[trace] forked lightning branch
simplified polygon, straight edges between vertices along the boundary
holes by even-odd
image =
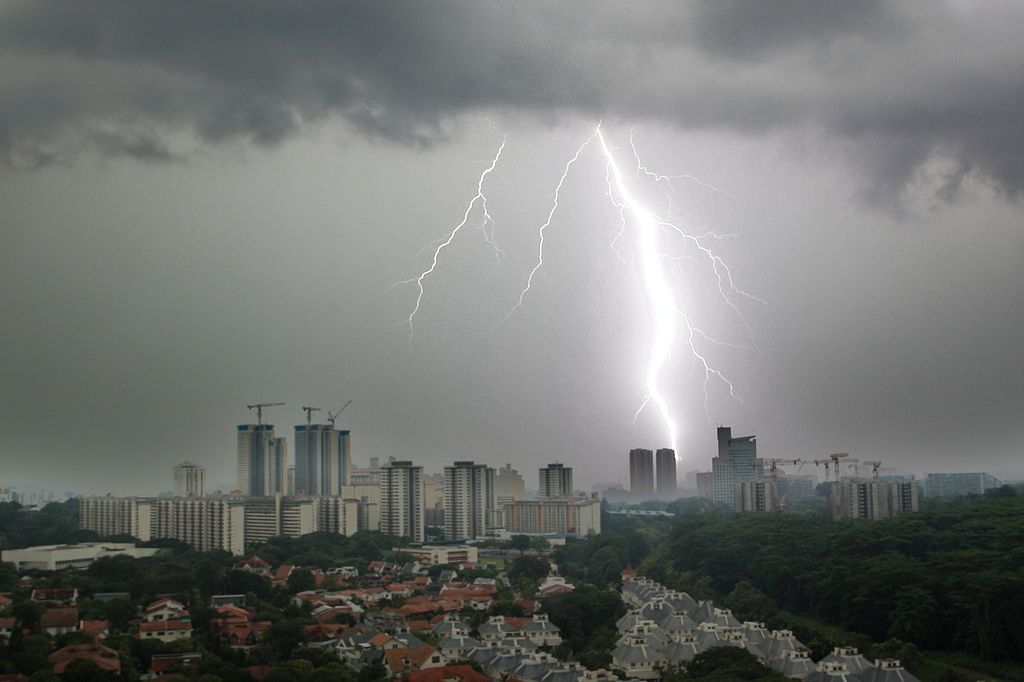
[[[729,194],[690,175],[671,176],[655,173],[644,165],[631,135],[629,141],[633,167],[624,168],[600,123],[567,161],[551,197],[545,219],[537,230],[536,261],[524,278],[523,287],[505,317],[506,322],[526,304],[534,286],[535,277],[544,266],[546,236],[554,220],[566,181],[573,169],[595,150],[604,166],[605,186],[599,188],[603,201],[608,201],[618,217],[618,233],[610,245],[614,250],[627,230],[632,232],[635,255],[630,260],[636,269],[646,298],[650,332],[645,357],[636,363],[642,371],[644,393],[633,416],[634,425],[646,407],[653,406],[662,422],[671,448],[677,453],[679,428],[674,414],[678,406],[672,404],[667,387],[669,364],[674,352],[680,348],[691,357],[695,367],[701,374],[706,412],[711,382],[719,382],[735,400],[739,400],[732,381],[712,364],[703,348],[708,344],[725,345],[697,327],[682,306],[673,280],[666,268],[669,263],[682,260],[678,254],[688,250],[705,264],[720,298],[744,325],[748,325],[739,308],[738,299],[765,302],[738,287],[728,266],[709,244],[720,238],[715,232],[694,234],[670,215],[674,194],[672,179],[685,179],[722,194]],[[415,303],[406,321],[412,345],[415,321],[427,292],[427,280],[442,264],[444,253],[467,226],[479,227],[483,239],[494,249],[497,258],[502,254],[494,238],[494,220],[488,210],[485,186],[488,177],[499,165],[506,143],[504,138],[489,163],[478,178],[476,192],[467,204],[461,220],[434,244],[428,267],[415,277],[397,283],[415,285],[417,292]],[[662,215],[637,196],[640,182],[664,190],[669,209]]]

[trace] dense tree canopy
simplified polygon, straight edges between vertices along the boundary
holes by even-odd
[[[892,638],[915,642],[920,648],[970,651],[989,659],[1024,660],[1024,521],[1024,499],[1015,496],[981,500],[875,522],[834,522],[817,515],[743,514],[729,517],[687,516],[680,518],[665,541],[644,564],[644,572],[672,586],[687,588],[695,575],[707,578],[714,593],[723,597],[731,592],[736,603],[746,605],[754,595],[743,593],[742,585],[753,586],[786,610],[807,614],[865,634],[880,642]],[[749,617],[761,617],[770,605],[759,599]]]

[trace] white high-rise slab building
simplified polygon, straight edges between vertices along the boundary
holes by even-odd
[[[178,497],[200,497],[204,496],[205,469],[201,466],[185,460],[173,467],[174,495]]]
[[[489,527],[493,527],[499,514],[494,488],[495,470],[483,464],[477,464],[472,461],[457,461],[451,466],[445,467],[444,493],[445,497],[444,529],[446,540],[468,540],[484,535]]]
[[[573,496],[573,472],[572,468],[559,463],[554,463],[539,469],[539,498],[568,498]]]
[[[410,538],[414,542],[423,542],[425,533],[425,512],[424,501],[423,468],[408,461],[393,461],[380,469],[380,531],[391,535]]]

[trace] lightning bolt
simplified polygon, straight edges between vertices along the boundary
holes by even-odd
[[[435,248],[430,266],[416,277],[395,283],[392,287],[403,284],[416,284],[418,291],[415,304],[406,321],[409,328],[409,341],[411,349],[414,333],[414,323],[415,317],[419,311],[425,292],[424,281],[436,270],[442,251],[452,243],[458,234],[468,223],[474,207],[479,203],[482,210],[483,219],[481,225],[485,241],[495,249],[495,257],[499,261],[502,253],[493,239],[493,232],[489,235],[486,228],[489,223],[493,227],[494,222],[487,208],[487,200],[482,187],[487,177],[496,167],[507,142],[507,136],[504,136],[490,164],[481,174],[478,179],[476,193],[468,203],[461,221],[450,230],[447,235]]]
[[[712,381],[720,382],[734,399],[741,402],[733,383],[711,363],[700,347],[706,343],[732,348],[743,348],[717,340],[695,325],[677,302],[671,281],[664,265],[666,261],[687,259],[686,250],[694,249],[693,255],[710,265],[720,297],[746,326],[750,327],[735,301],[741,298],[766,303],[738,287],[728,266],[705,242],[729,237],[714,232],[694,233],[682,225],[662,217],[640,200],[630,187],[628,179],[598,123],[593,133],[583,141],[566,163],[555,189],[545,220],[539,227],[536,258],[514,305],[505,316],[505,322],[523,306],[538,273],[544,266],[546,235],[558,210],[562,191],[572,170],[585,150],[596,138],[604,158],[606,194],[618,213],[618,230],[610,246],[624,263],[616,245],[631,226],[636,234],[636,265],[641,277],[652,323],[652,334],[644,373],[645,395],[633,417],[634,425],[647,406],[653,402],[663,422],[670,447],[678,452],[678,428],[664,384],[667,367],[678,341],[689,352],[695,367],[702,371],[705,413],[709,415],[709,392]],[[493,239],[494,221],[488,210],[484,182],[497,165],[505,146],[504,138],[490,164],[479,176],[476,194],[468,203],[461,221],[436,243],[430,266],[416,277],[396,284],[416,284],[418,292],[415,304],[407,320],[412,344],[415,316],[419,311],[425,291],[424,282],[437,268],[442,253],[469,222],[474,209],[479,205],[482,215],[481,228],[486,242],[492,246],[499,262],[503,253]],[[673,180],[684,179],[735,200],[734,196],[691,175],[661,175],[644,166],[630,130],[630,144],[635,162],[635,176],[668,188],[668,212],[671,217],[674,198]],[[682,240],[684,256],[673,255],[662,252],[662,238],[667,235]]]
[[[577,161],[582,152],[590,143],[597,134],[596,131],[582,143],[566,164],[554,192],[553,200],[545,221],[538,230],[538,248],[537,259],[527,278],[524,288],[520,292],[517,302],[505,316],[505,322],[521,307],[532,286],[534,277],[543,266],[544,260],[545,232],[550,225],[558,208],[560,194],[567,177],[572,167]]]
[[[654,402],[666,426],[670,447],[677,452],[678,428],[667,400],[662,390],[661,378],[676,338],[676,321],[678,308],[672,288],[662,266],[658,245],[661,220],[634,198],[626,184],[621,168],[608,146],[599,123],[596,133],[610,173],[610,178],[619,197],[617,203],[612,193],[612,200],[624,215],[626,211],[632,216],[637,232],[640,267],[653,321],[653,332],[645,376],[647,394],[636,414],[634,420],[649,402]]]

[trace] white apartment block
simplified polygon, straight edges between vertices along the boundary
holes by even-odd
[[[414,542],[423,542],[425,533],[425,518],[423,472],[422,466],[414,466],[410,461],[394,461],[381,468],[380,479],[380,531],[390,535],[409,538]]]
[[[842,479],[833,483],[830,498],[832,516],[837,519],[854,518],[873,520],[891,517],[901,513],[919,511],[919,489],[916,481],[893,481],[881,479],[851,478]]]
[[[205,480],[205,469],[201,466],[188,461],[177,464],[173,468],[174,495],[178,497],[200,497],[204,496]]]
[[[1000,487],[1003,483],[989,474],[978,472],[961,472],[959,473],[928,473],[925,482],[925,491],[927,496],[949,498],[971,495],[982,495],[987,490]]]
[[[567,498],[573,495],[573,469],[558,463],[553,463],[539,469],[539,496],[543,498]]]
[[[470,540],[485,535],[488,528],[493,527],[500,516],[494,491],[495,470],[483,464],[476,464],[471,461],[458,461],[444,469],[445,520],[444,527],[445,537],[449,540]]]
[[[505,529],[510,533],[519,534],[542,534],[569,535],[582,537],[592,533],[597,534],[601,532],[601,509],[600,500],[593,498],[564,498],[558,499],[523,500],[514,501],[504,506]]]
[[[97,497],[80,499],[80,527],[104,535],[131,535],[142,541],[165,538],[180,540],[201,551],[218,549],[241,555],[247,545],[257,544],[276,536],[298,537],[312,532],[323,531],[350,535],[359,530],[376,530],[379,526],[379,505],[354,499],[345,499],[335,496],[313,497],[293,497],[277,495],[271,497],[247,497],[214,496],[199,498],[127,498]]]

